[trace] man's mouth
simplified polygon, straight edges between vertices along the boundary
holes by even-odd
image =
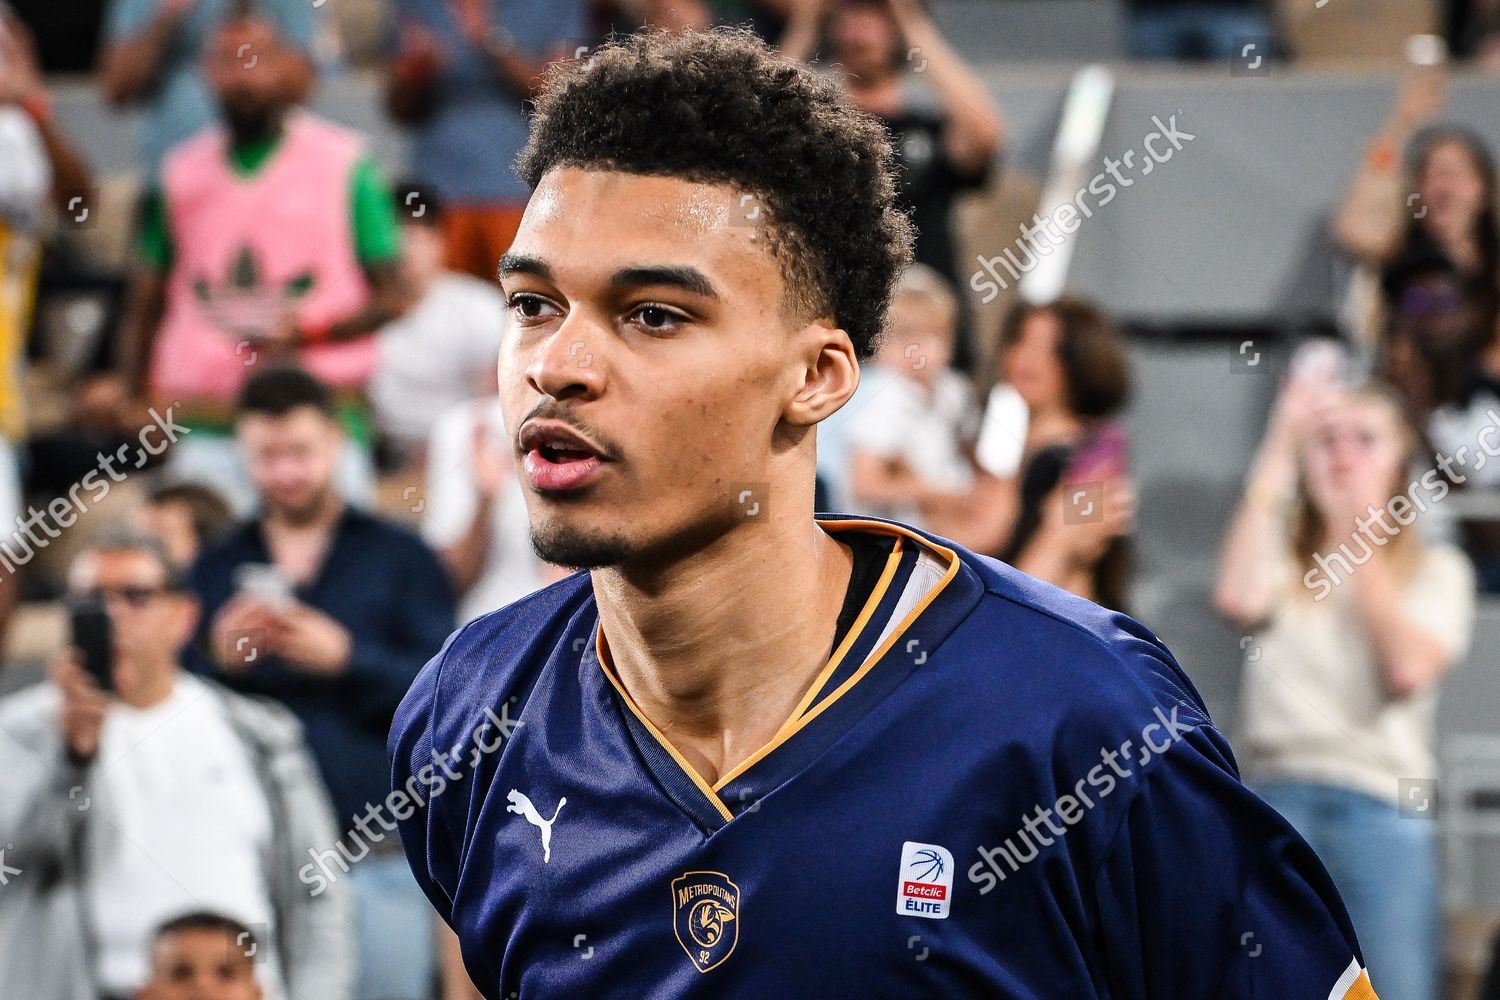
[[[524,455],[523,466],[528,482],[534,489],[542,491],[563,491],[581,489],[594,479],[608,460],[602,450],[580,434],[563,424],[537,421],[523,425],[519,437],[519,445]]]

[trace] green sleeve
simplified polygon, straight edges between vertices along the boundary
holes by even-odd
[[[400,233],[391,191],[379,169],[372,158],[365,156],[356,161],[351,178],[352,217],[356,258],[365,265],[393,260],[399,253]]]
[[[145,267],[158,272],[167,272],[173,265],[174,251],[167,216],[164,197],[158,189],[146,195],[143,202],[141,223],[138,241],[138,250]]]

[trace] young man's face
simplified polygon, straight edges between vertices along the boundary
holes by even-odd
[[[675,554],[663,545],[703,546],[743,521],[755,502],[774,507],[779,497],[763,495],[781,456],[804,443],[827,404],[808,389],[809,373],[827,363],[825,347],[849,342],[831,323],[792,316],[780,267],[766,246],[767,232],[731,186],[563,167],[545,174],[531,200],[500,276],[512,310],[500,359],[500,397],[520,470],[534,541],[543,557],[562,565],[594,567]],[[528,436],[538,428],[569,428],[583,441],[536,442]],[[833,411],[852,393],[857,376],[835,376]]]
[[[236,426],[236,435],[243,451],[258,493],[266,509],[293,522],[303,521],[320,512],[333,488],[334,473],[343,439],[342,431],[336,423],[317,408],[311,405],[298,407],[281,416],[259,413],[249,413],[241,417]]]
[[[175,931],[160,938],[153,948],[150,979],[137,995],[137,1000],[261,1000],[262,992],[254,977],[252,959],[246,955],[246,947],[238,946],[225,931],[203,929]]]

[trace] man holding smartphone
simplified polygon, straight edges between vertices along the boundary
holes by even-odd
[[[455,622],[452,589],[439,560],[413,532],[345,503],[333,481],[343,438],[330,388],[298,367],[261,367],[248,379],[240,395],[236,435],[259,496],[260,514],[228,532],[201,554],[192,571],[192,588],[204,606],[197,665],[236,690],[281,700],[302,721],[315,760],[330,790],[342,831],[350,831],[344,842],[359,915],[359,997],[421,996],[432,964],[430,911],[406,870],[394,832],[381,834],[370,810],[388,796],[385,740],[395,709],[424,662],[439,650]],[[308,851],[332,850],[333,841],[305,844],[300,867],[308,862]]]
[[[181,670],[179,649],[193,631],[198,609],[162,546],[148,535],[109,535],[81,553],[70,568],[69,599],[105,609],[104,627],[80,632],[99,677],[85,670],[80,649],[61,652],[52,665],[51,680],[0,702],[0,772],[6,775],[6,794],[0,797],[0,837],[8,879],[0,915],[0,968],[6,969],[6,995],[78,1000],[132,996],[148,977],[150,929],[185,912],[211,907],[255,928],[263,945],[255,968],[267,998],[291,1000],[343,1000],[349,986],[347,902],[339,889],[313,898],[292,875],[309,843],[331,843],[337,834],[330,805],[293,719],[281,706],[239,696]]]

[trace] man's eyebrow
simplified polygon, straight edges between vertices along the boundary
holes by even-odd
[[[645,285],[673,286],[705,298],[721,300],[718,290],[705,274],[696,268],[684,265],[655,265],[624,268],[612,273],[608,284],[617,289]],[[553,281],[553,273],[548,264],[539,258],[522,254],[505,253],[499,260],[496,274],[501,281],[513,275],[524,274]]]
[[[626,268],[615,272],[610,279],[610,285],[615,288],[645,285],[655,285],[674,286],[702,297],[717,300],[721,298],[716,288],[706,275],[694,267],[661,265]]]
[[[497,276],[502,281],[509,276],[520,274],[526,274],[549,280],[553,277],[550,267],[539,258],[520,254],[505,253],[499,259],[497,269]]]

